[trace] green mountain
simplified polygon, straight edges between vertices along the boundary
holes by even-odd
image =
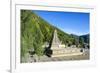
[[[85,34],[87,35],[81,35],[80,38],[83,38],[84,42],[85,43],[89,43],[90,39],[90,34]]]
[[[79,44],[77,39],[71,35],[64,32],[58,28],[50,24],[46,21],[33,12],[34,11],[28,10],[21,10],[21,57],[25,57],[25,54],[29,52],[29,50],[33,49],[35,52],[33,52],[39,56],[43,55],[44,53],[45,48],[42,47],[46,42],[49,43],[49,48],[51,45],[52,40],[53,36],[53,33],[55,29],[57,30],[58,34],[58,36],[60,40],[62,43],[63,44],[68,45],[66,46],[77,45]]]
[[[82,44],[80,45],[83,49],[86,44],[89,48],[90,40],[90,34],[87,34],[79,36],[72,34],[70,35],[75,38],[78,44]]]

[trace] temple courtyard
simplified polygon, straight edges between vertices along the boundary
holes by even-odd
[[[32,55],[29,54],[31,53],[27,53],[26,56],[27,57],[22,59],[22,60],[25,64],[25,62],[29,63],[38,62],[42,62],[57,61],[62,61],[77,60],[89,60],[90,56],[89,58],[90,54],[89,51],[90,53],[90,49],[89,48],[85,48],[71,47],[65,47],[65,45],[61,43],[61,42],[58,37],[57,32],[57,30],[55,30],[54,33],[52,43],[50,48],[47,48],[46,53],[45,54],[41,56],[37,56],[36,54]],[[32,52],[31,50],[30,52]]]

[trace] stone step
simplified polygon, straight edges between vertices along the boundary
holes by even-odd
[[[80,52],[78,53],[72,53],[60,54],[52,54],[51,57],[56,57],[67,56],[73,56],[77,55],[81,55],[84,54]]]

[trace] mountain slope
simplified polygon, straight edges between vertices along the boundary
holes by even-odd
[[[45,44],[45,42],[49,43],[49,45],[50,45],[52,41],[53,35],[54,30],[56,29],[58,33],[58,36],[60,40],[62,43],[63,44],[70,46],[73,45],[78,45],[77,43],[77,39],[71,35],[68,34],[64,32],[58,28],[50,24],[40,17],[33,12],[34,11],[28,10],[21,10],[21,57],[25,57],[26,53],[28,53],[28,51],[32,49],[36,52],[34,53],[37,54],[39,56],[43,55],[44,53],[45,48],[41,47]]]
[[[84,35],[81,35],[80,38],[83,38],[85,43],[89,43],[90,39],[89,41],[90,37],[90,35],[88,34]]]

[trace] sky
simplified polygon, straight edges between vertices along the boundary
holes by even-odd
[[[84,35],[89,33],[89,20],[90,18],[89,19],[90,15],[89,13],[84,13],[80,12],[82,13],[78,12],[60,12],[56,11],[58,12],[54,11],[34,11],[36,14],[48,22],[52,25],[57,27],[67,33],[71,34],[80,35]]]

